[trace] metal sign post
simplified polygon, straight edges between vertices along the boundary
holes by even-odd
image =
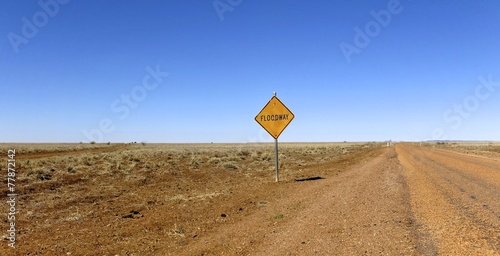
[[[277,98],[275,91],[274,95],[271,99],[259,113],[255,118],[255,119],[275,140],[275,150],[276,178],[276,182],[280,181],[279,180],[278,141],[278,137],[287,126],[291,122],[295,115]]]
[[[275,138],[275,166],[276,178],[276,182],[279,182],[279,161],[278,144],[278,138]],[[274,91],[273,96],[276,97],[276,92],[275,93]]]
[[[278,154],[279,156],[278,151],[278,139],[275,139],[275,163],[276,167],[275,165],[276,173],[276,182],[279,182],[279,163]]]

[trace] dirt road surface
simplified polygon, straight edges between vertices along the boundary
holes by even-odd
[[[191,255],[211,254],[210,252],[225,251],[230,254],[273,255],[335,255],[392,254],[399,253],[407,255],[414,253],[416,247],[412,235],[412,220],[408,190],[394,149],[385,149],[358,156],[361,162],[349,167],[349,171],[342,171],[318,180],[289,184],[279,184],[282,188],[277,191],[275,197],[270,197],[265,207],[234,224],[225,226],[212,235],[201,239],[184,252]],[[317,168],[333,168],[336,166],[324,165]],[[283,219],[272,218],[278,214],[283,214]]]
[[[258,212],[240,222],[221,228],[217,234],[203,239],[189,248],[188,254],[202,254],[220,250],[236,254],[267,255],[500,255],[500,161],[470,157],[453,152],[400,144],[393,148],[387,148],[365,156],[361,162],[349,167],[349,170],[322,180],[298,184],[266,209]],[[270,221],[268,217],[277,212],[286,212],[283,221]]]
[[[500,255],[500,162],[494,159],[480,158],[443,150],[397,145],[396,150],[404,169],[404,174],[410,190],[412,210],[418,227],[418,247],[423,254],[456,255]]]
[[[2,241],[0,255],[500,255],[500,160],[447,150],[401,143],[393,147],[370,147],[333,157],[327,161],[312,161],[294,164],[290,169],[302,168],[300,174],[284,173],[281,182],[264,181],[256,176],[248,177],[235,171],[207,172],[198,169],[181,171],[181,163],[173,170],[156,173],[147,170],[137,175],[137,181],[131,175],[116,171],[107,175],[93,176],[73,174],[71,181],[52,180],[24,186],[25,195],[20,197],[20,207],[19,222],[18,249],[7,248],[7,241]],[[132,163],[141,165],[144,160],[132,159]]]

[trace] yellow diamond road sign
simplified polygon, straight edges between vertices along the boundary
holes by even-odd
[[[255,118],[255,119],[273,138],[278,139],[278,138],[282,132],[294,118],[294,114],[274,95],[269,102],[265,106]]]

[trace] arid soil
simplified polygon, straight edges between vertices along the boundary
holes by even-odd
[[[400,143],[393,147],[375,143],[338,144],[281,144],[280,149],[280,182],[274,182],[273,144],[201,145],[114,145],[68,151],[64,153],[47,151],[22,154],[19,149],[16,163],[18,198],[16,249],[9,248],[5,234],[0,242],[0,255],[500,255],[500,162],[496,150],[471,150],[460,147],[451,148]],[[0,210],[3,231],[8,229],[7,215],[8,209],[6,204]]]
[[[481,255],[500,255],[500,162],[494,159],[480,158],[439,149],[430,150],[426,148],[412,147],[402,145],[395,148],[404,168],[412,200],[412,208],[419,227],[418,231],[422,238],[419,242],[419,247],[424,254]]]

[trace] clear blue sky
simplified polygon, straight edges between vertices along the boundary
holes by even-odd
[[[500,140],[500,2],[495,0],[473,1],[392,0],[388,1],[251,1],[247,0],[187,1],[104,1],[58,0],[24,1],[2,1],[0,11],[0,98],[3,119],[0,126],[0,142],[76,142],[94,140],[105,142],[230,142],[273,141],[253,119],[275,92],[296,116],[281,136],[279,141],[356,141],[449,139],[480,140]],[[159,81],[151,77],[148,67],[159,72]],[[126,103],[122,96],[133,95]]]

